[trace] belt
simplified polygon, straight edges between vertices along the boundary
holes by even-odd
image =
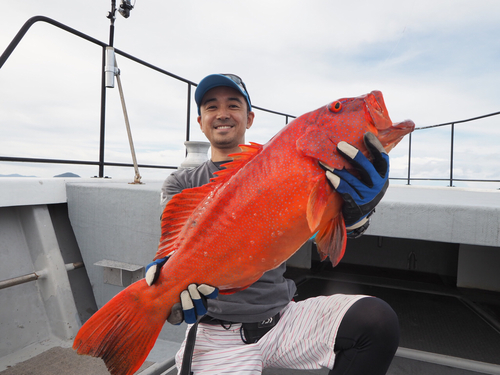
[[[201,323],[211,325],[221,325],[226,326],[234,324],[240,324],[237,322],[235,322],[218,319],[212,317],[207,315],[205,315],[200,319],[199,323]]]
[[[280,318],[280,313],[278,313],[271,317],[259,322],[251,323],[242,323],[223,320],[217,319],[206,315],[201,318],[199,322],[210,325],[220,325],[226,329],[228,329],[234,324],[241,324],[240,331],[241,338],[244,343],[249,344],[256,342],[269,331],[277,324]]]
[[[272,317],[266,319],[262,321],[253,323],[246,323],[238,322],[223,320],[212,317],[208,315],[204,315],[199,322],[200,323],[211,325],[219,325],[226,326],[236,324],[242,324],[250,329],[264,328],[266,327],[273,326],[279,321],[280,317],[280,313],[279,312]]]

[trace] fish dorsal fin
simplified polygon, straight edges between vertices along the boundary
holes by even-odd
[[[162,258],[170,255],[176,248],[175,243],[182,228],[188,219],[199,204],[202,201],[214,190],[216,183],[210,183],[201,187],[185,189],[181,193],[174,195],[164,208],[161,221],[161,236],[158,249],[154,259]]]
[[[242,152],[229,155],[234,160],[223,165],[225,169],[215,172],[216,177],[213,178],[210,183],[200,187],[185,189],[181,193],[174,195],[170,201],[166,205],[162,215],[161,226],[161,236],[158,249],[154,259],[162,258],[171,255],[177,248],[177,240],[182,229],[188,219],[201,202],[210,195],[215,193],[218,187],[228,180],[238,171],[258,154],[262,150],[263,146],[256,143],[250,143],[250,145],[240,145]]]
[[[211,181],[218,183],[225,182],[258,154],[263,149],[263,145],[252,142],[248,145],[238,145],[242,151],[238,153],[228,155],[234,159],[230,162],[221,165],[226,169],[223,169],[214,173],[217,176]]]

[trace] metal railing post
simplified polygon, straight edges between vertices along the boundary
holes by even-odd
[[[104,68],[106,63],[106,48],[103,46],[102,51],[101,91],[101,98],[100,121],[100,129],[99,152],[98,177],[103,178],[104,176],[104,164],[105,142],[105,136],[106,98],[106,73]]]
[[[189,141],[190,139],[190,121],[191,101],[191,85],[192,84],[188,83],[187,102],[187,111],[186,130],[186,141]]]
[[[450,187],[453,187],[453,167],[454,149],[454,123],[452,123],[451,126],[451,145],[450,164]]]
[[[409,143],[408,160],[408,172],[407,181],[407,185],[410,185],[411,179],[411,153],[412,137],[412,133],[410,133],[409,136]]]

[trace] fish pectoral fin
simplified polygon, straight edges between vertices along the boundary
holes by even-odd
[[[322,174],[315,177],[312,181],[313,187],[309,196],[306,215],[307,215],[307,221],[310,229],[312,233],[316,232],[324,213],[329,201],[329,197],[332,193],[330,185],[327,182],[325,175]]]
[[[346,234],[346,230],[342,215],[339,214],[334,218],[323,228],[319,232],[316,237],[317,248],[322,260],[324,260],[329,257],[333,267],[337,265],[344,255],[345,251],[347,237]]]

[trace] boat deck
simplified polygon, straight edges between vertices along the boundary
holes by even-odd
[[[374,295],[387,301],[397,313],[400,320],[401,333],[400,348],[389,370],[388,375],[422,374],[459,375],[490,374],[500,374],[500,330],[500,293],[458,289],[435,277],[428,275],[401,276],[392,271],[341,265],[333,271],[330,266],[319,265],[311,270],[289,269],[287,276],[295,279],[298,285],[297,301],[316,295],[327,295],[335,293],[352,293]],[[85,375],[104,375],[109,373],[100,359],[76,355],[71,348],[55,347],[33,358],[0,372],[1,375],[46,375],[58,373]],[[271,375],[328,374],[328,369],[313,370],[265,369],[263,375]],[[156,374],[172,375],[177,373],[175,367]],[[151,366],[154,362],[148,361],[139,369],[138,374]],[[171,359],[172,353],[171,347],[165,354],[164,360]],[[437,357],[439,363],[431,363]],[[161,351],[155,355],[161,358]],[[451,364],[445,365],[447,359]]]

